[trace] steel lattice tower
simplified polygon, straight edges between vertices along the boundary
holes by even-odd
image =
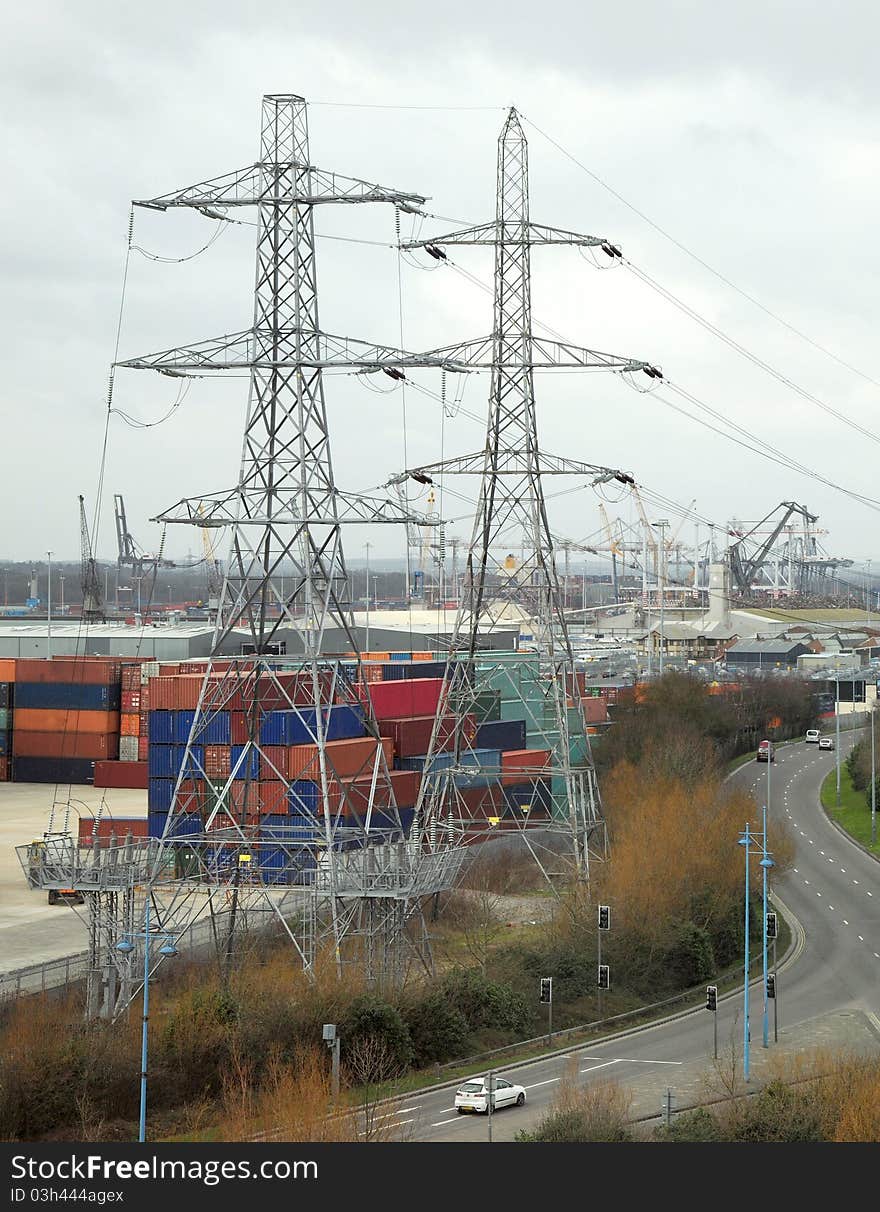
[[[319,326],[314,221],[316,205],[386,202],[401,210],[415,210],[426,199],[319,169],[309,159],[306,102],[298,96],[267,96],[263,100],[259,162],[244,169],[137,204],[159,210],[185,206],[222,221],[231,207],[253,206],[257,211],[257,263],[253,328],[243,332],[129,360],[119,365],[184,375],[247,369],[250,387],[239,481],[231,490],[183,500],[156,521],[231,528],[232,543],[212,649],[216,658],[238,635],[249,643],[254,656],[208,668],[162,838],[166,850],[188,850],[191,877],[232,894],[233,919],[258,899],[280,920],[310,968],[324,940],[332,943],[339,964],[345,937],[361,934],[368,975],[401,979],[404,926],[419,911],[421,897],[449,885],[462,856],[452,849],[426,856],[404,842],[408,824],[396,803],[388,761],[357,666],[327,656],[325,636],[334,629],[334,651],[358,651],[351,628],[341,530],[344,524],[410,523],[419,520],[393,502],[347,495],[335,486],[322,376],[327,367],[372,370],[426,366],[460,367],[454,362],[327,334]],[[372,748],[357,774],[370,785],[355,799],[330,756],[330,711],[344,704],[363,709]],[[304,770],[281,770],[261,727],[268,709],[296,713],[316,753]],[[217,716],[231,708],[243,712],[248,727],[228,777],[212,777],[200,755]],[[252,853],[267,845],[261,778],[286,787],[283,811],[296,812],[296,827],[273,826],[271,840],[276,872],[255,879]],[[303,784],[317,788],[312,799],[301,800]],[[282,596],[277,583],[281,574],[288,589]],[[430,963],[424,938],[419,956]]]
[[[495,223],[404,244],[404,248],[431,247],[434,256],[448,245],[487,245],[495,248],[493,332],[491,336],[434,351],[433,355],[492,371],[486,444],[481,452],[413,470],[421,482],[452,473],[480,475],[477,509],[452,647],[454,658],[449,676],[449,701],[457,712],[456,764],[424,780],[419,808],[419,826],[434,845],[482,832],[460,790],[473,747],[460,722],[479,712],[480,695],[500,688],[509,719],[524,718],[528,726],[528,747],[550,752],[547,760],[534,768],[535,795],[514,812],[488,795],[487,810],[496,816],[484,833],[498,832],[496,824],[518,827],[545,874],[550,875],[536,839],[538,832],[566,834],[577,872],[588,873],[590,839],[602,821],[588,737],[580,704],[567,621],[563,609],[542,482],[546,475],[572,474],[598,481],[630,478],[614,470],[547,455],[539,449],[533,371],[562,367],[661,374],[647,363],[605,354],[536,336],[532,327],[530,258],[533,245],[560,244],[602,248],[613,257],[617,251],[608,241],[530,222],[527,143],[516,110],[511,108],[498,142],[496,210]],[[537,656],[533,668],[508,662],[486,650],[487,635],[509,621],[511,608],[532,622]],[[435,754],[441,726],[439,714],[426,770]],[[521,546],[525,557],[513,563],[506,556]]]

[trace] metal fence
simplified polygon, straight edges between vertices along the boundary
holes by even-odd
[[[84,951],[0,973],[0,1002],[31,994],[65,990],[86,979],[88,968],[88,952]],[[191,959],[202,953],[214,942],[215,930],[223,932],[225,915],[203,918],[191,924],[176,939],[176,945],[181,956]]]

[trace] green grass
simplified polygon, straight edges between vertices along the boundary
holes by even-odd
[[[872,847],[870,842],[871,826],[871,814],[864,792],[854,789],[846,766],[841,764],[841,805],[838,810],[836,803],[836,768],[829,771],[822,783],[821,792],[821,802],[829,817],[843,828],[845,832],[875,855],[880,858],[880,841]]]

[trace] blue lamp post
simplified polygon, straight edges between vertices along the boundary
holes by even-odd
[[[748,822],[738,842],[745,848],[744,961],[744,1048],[743,1052],[744,1080],[750,1081],[750,1023],[749,1019],[750,913],[749,897],[750,887],[750,870],[749,865],[752,843],[758,841],[758,836],[752,833]],[[764,831],[761,840],[762,857],[760,863],[763,873],[763,929],[762,933],[763,971],[763,1046],[768,1047],[768,939],[767,934],[768,872],[774,863],[767,850],[767,810],[765,804],[763,812]]]
[[[145,903],[143,932],[127,932],[125,937],[116,944],[116,949],[124,954],[129,954],[135,949],[132,939],[139,938],[144,940],[143,1012],[142,1029],[142,1047],[140,1087],[139,1144],[146,1141],[147,1068],[148,1048],[150,950],[150,938],[162,943],[158,954],[164,958],[174,956],[178,954],[173,935],[166,932],[150,932],[150,898],[148,894]]]

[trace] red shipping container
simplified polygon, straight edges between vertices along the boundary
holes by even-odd
[[[149,754],[149,739],[144,730],[138,738],[138,761],[147,761]]]
[[[462,789],[457,793],[455,803],[450,805],[453,816],[460,814],[463,819],[471,819],[484,822],[490,818],[500,818],[504,815],[505,803],[501,787],[496,784],[491,786]]]
[[[547,749],[524,749],[506,751],[502,753],[502,785],[514,785],[547,774],[545,768],[550,758],[551,751]]]
[[[411,757],[428,753],[435,716],[420,716],[407,719],[391,719],[377,721],[380,735],[390,737],[394,743],[394,751],[397,757]],[[442,717],[437,740],[437,750],[444,751],[451,749],[455,741],[455,716],[449,715]],[[472,742],[476,734],[476,719],[474,715],[465,715],[462,719],[461,735],[467,743]]]
[[[231,747],[227,745],[206,745],[204,749],[204,768],[206,776],[210,779],[219,778],[225,779],[229,777],[231,766]]]
[[[141,709],[141,701],[140,688],[136,690],[130,689],[123,689],[121,693],[121,709],[123,713],[138,713]]]
[[[339,808],[345,813],[352,812],[363,818],[368,806],[372,781],[372,776],[342,781],[348,796],[343,796],[339,783],[334,780],[330,789],[339,796]],[[395,802],[399,808],[412,808],[416,804],[421,778],[421,771],[390,771],[390,780]],[[387,784],[378,780],[373,803],[375,809],[387,808],[391,802]]]
[[[148,785],[148,764],[144,762],[120,761],[95,761],[94,783],[96,787],[132,788],[147,790]]]
[[[97,819],[89,817],[80,817],[78,824],[78,838],[80,845],[91,846],[96,838],[98,845],[109,845],[111,837],[115,836],[116,844],[122,844],[129,833],[134,837],[148,837],[148,821],[146,816],[132,817],[134,816],[118,817],[103,816]],[[116,784],[103,784],[109,786]]]
[[[604,698],[600,697],[590,697],[581,700],[581,706],[585,723],[589,724],[602,723],[607,720],[607,704]]]
[[[325,747],[328,774],[339,778],[354,777],[372,772],[377,750],[377,742],[373,737],[328,742]],[[291,781],[298,779],[315,779],[319,774],[318,750],[314,744],[288,747],[288,776]],[[388,738],[382,738],[380,742],[384,751],[386,763],[390,768],[393,756],[393,742]]]
[[[127,736],[140,736],[140,731],[141,723],[139,714],[129,714],[125,713],[120,715],[120,735]]]
[[[250,677],[230,690],[229,682],[224,684],[222,694],[225,708],[234,712],[248,712],[256,701],[264,711],[288,709],[292,706],[309,706],[315,703],[314,685],[311,675],[301,672],[279,672],[273,677]],[[319,693],[323,702],[328,703],[334,688],[334,674],[328,670],[320,670],[318,679]]]
[[[77,658],[56,658],[51,660],[35,659],[18,659],[16,663],[16,680],[20,682],[110,685],[118,683],[120,679],[120,665],[118,660]]]
[[[372,703],[374,714],[377,720],[409,718],[436,714],[444,684],[444,679],[406,679],[384,682],[371,683],[368,687],[361,687],[362,696],[368,695]]]
[[[7,756],[0,757],[0,782],[9,781],[9,764]]]
[[[245,812],[248,819],[253,815],[283,814],[288,812],[287,784],[280,780],[262,779],[248,784],[243,781],[233,783],[231,791],[231,804],[235,814]]]
[[[103,759],[114,761],[118,757],[119,742],[118,733],[104,734],[24,731],[18,730],[13,733],[13,754],[17,756],[64,758]]]
[[[288,778],[288,748],[284,746],[266,746],[261,748],[261,761],[260,773],[262,778],[272,780]]]
[[[149,682],[140,686],[140,704],[139,709],[141,713],[145,713],[149,711],[150,707],[150,693]]]

